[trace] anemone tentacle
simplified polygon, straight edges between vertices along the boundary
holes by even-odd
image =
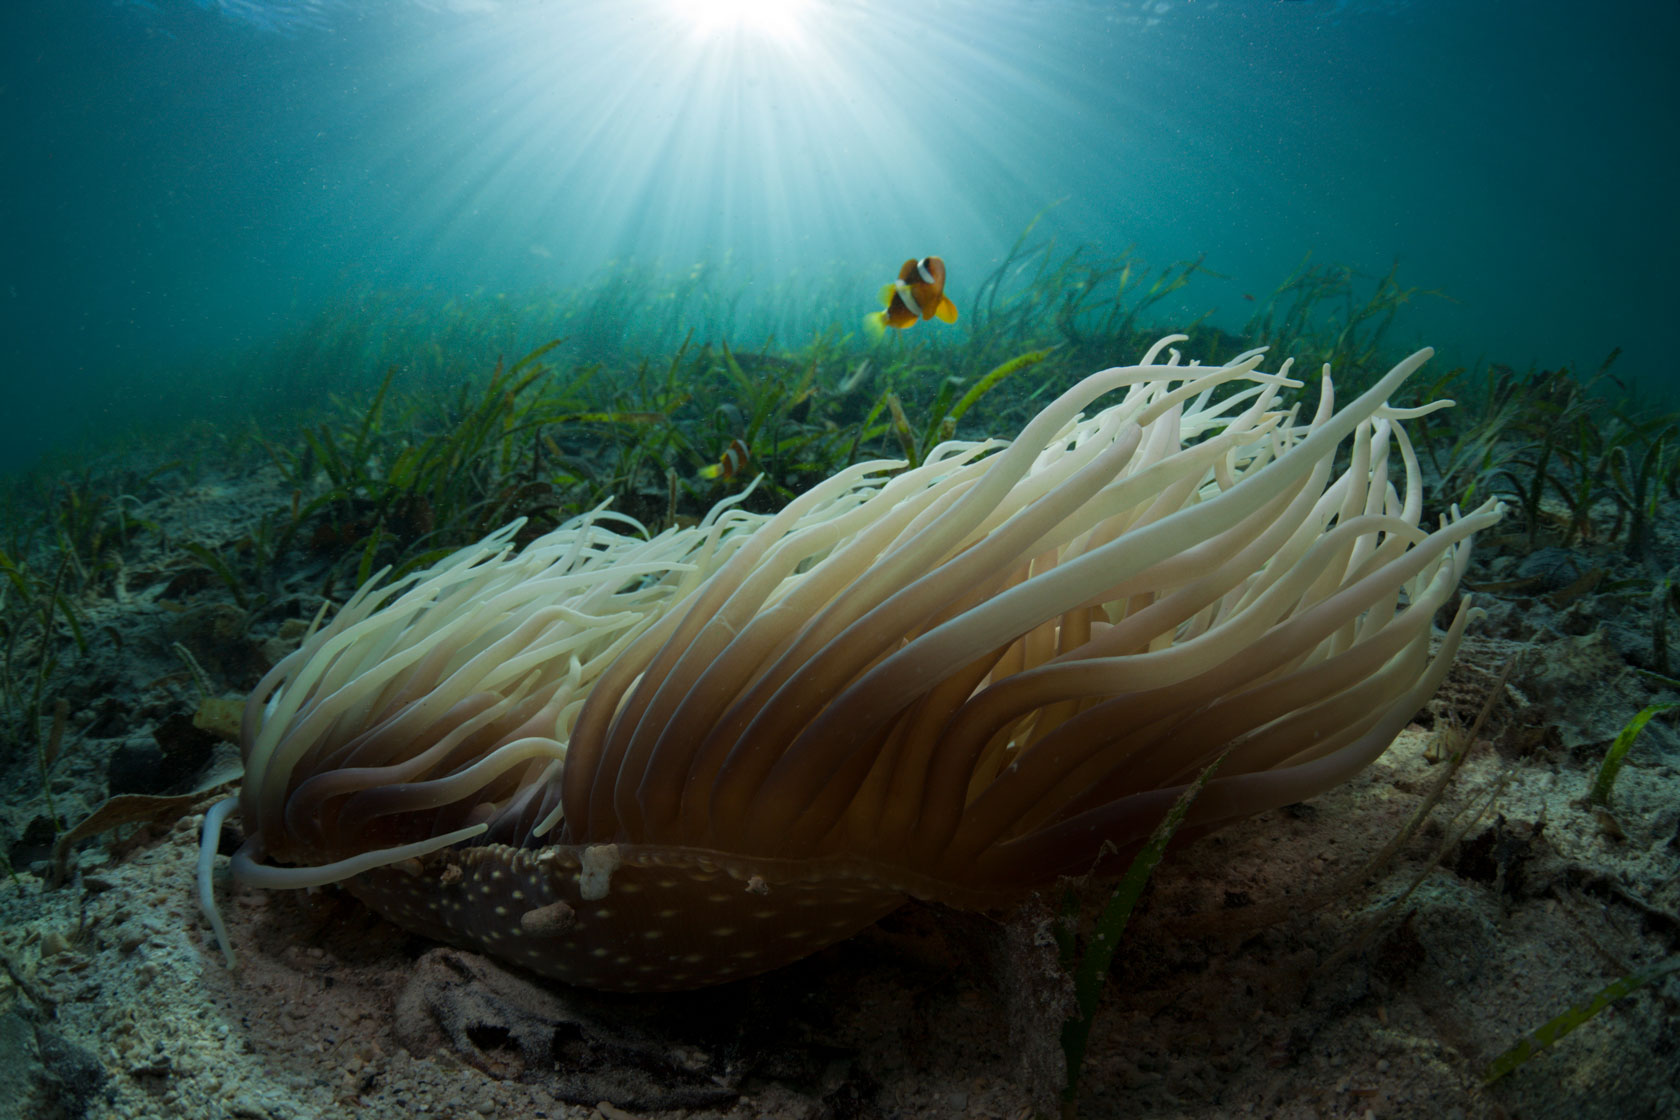
[[[886,460],[850,466],[769,516],[722,504],[697,526],[652,535],[599,509],[514,552],[512,526],[397,585],[365,587],[258,686],[243,720],[247,775],[239,803],[251,838],[233,862],[235,878],[269,888],[339,882],[398,922],[572,982],[623,990],[699,986],[771,968],[853,932],[912,895],[971,907],[996,903],[1132,851],[1205,764],[1224,756],[1184,826],[1190,836],[1333,787],[1380,754],[1439,685],[1473,612],[1464,601],[1437,644],[1432,620],[1455,596],[1474,535],[1501,518],[1495,503],[1424,528],[1421,471],[1403,424],[1445,402],[1404,410],[1387,401],[1431,353],[1413,354],[1339,409],[1327,366],[1312,416],[1282,402],[1299,381],[1259,370],[1261,350],[1214,368],[1182,363],[1169,336],[1135,365],[1095,373],[1053,400],[1009,443],[948,441],[914,467]]]

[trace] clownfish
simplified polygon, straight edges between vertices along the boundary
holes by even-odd
[[[885,309],[865,315],[864,328],[871,337],[879,339],[887,327],[906,329],[918,321],[937,317],[946,323],[956,322],[958,311],[954,303],[944,295],[946,272],[944,261],[938,257],[926,257],[919,260],[905,260],[896,281],[882,287],[879,298]]]
[[[697,473],[701,479],[729,481],[744,469],[750,461],[750,452],[743,439],[736,437],[729,444],[718,463],[701,468]]]

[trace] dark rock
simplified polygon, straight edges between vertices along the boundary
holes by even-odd
[[[1526,896],[1527,866],[1537,854],[1544,823],[1538,821],[1530,823],[1510,822],[1500,814],[1494,823],[1460,845],[1449,862],[1453,870],[1465,879],[1492,885],[1504,895],[1516,901]]]
[[[65,1040],[28,1012],[16,1009],[0,1017],[0,1117],[28,1117],[32,1120],[78,1120],[91,1114],[103,1096],[108,1071],[91,1051]]]
[[[176,712],[164,718],[153,732],[153,743],[141,739],[131,740],[112,752],[107,769],[107,778],[110,794],[134,793],[155,794],[177,792],[186,788],[209,761],[217,742],[215,735],[195,726],[190,715]]]
[[[161,793],[169,784],[165,777],[166,763],[163,751],[153,743],[134,739],[113,751],[107,765],[107,780],[110,794],[139,793],[154,794]]]
[[[62,1114],[70,1119],[85,1116],[101,1096],[107,1077],[106,1069],[93,1052],[69,1041],[43,1026],[36,1029],[36,1039],[50,1094]]]
[[[1534,593],[1548,593],[1562,589],[1579,581],[1589,571],[1589,564],[1581,554],[1573,550],[1557,547],[1540,548],[1523,559],[1516,571],[1516,578],[1537,580]]]
[[[63,822],[56,824],[48,815],[40,814],[32,818],[8,850],[7,857],[13,868],[30,868],[51,858],[54,844]]]

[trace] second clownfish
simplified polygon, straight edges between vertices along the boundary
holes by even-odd
[[[896,281],[881,288],[880,297],[884,310],[865,315],[864,328],[872,337],[879,338],[889,326],[898,329],[906,329],[920,320],[938,318],[948,323],[957,321],[958,313],[956,306],[944,293],[946,274],[945,264],[940,257],[926,257],[919,260],[905,260]]]

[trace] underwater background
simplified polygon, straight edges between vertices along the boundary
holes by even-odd
[[[233,415],[300,380],[299,397],[367,380],[434,341],[465,366],[565,336],[585,360],[670,351],[682,338],[796,346],[825,329],[852,331],[903,258],[942,255],[962,311],[1026,228],[1098,257],[1128,249],[1153,267],[1200,258],[1206,270],[1150,312],[1161,328],[1205,321],[1239,334],[1259,305],[1302,264],[1352,269],[1356,288],[1389,274],[1417,291],[1391,331],[1394,346],[1436,345],[1449,365],[1594,366],[1619,346],[1618,375],[1660,383],[1675,295],[1674,113],[1680,106],[1680,9],[1675,4],[1347,0],[918,3],[490,0],[69,0],[0,11],[0,165],[6,166],[0,337],[7,382],[0,469],[138,421]],[[388,338],[311,379],[297,372],[301,357],[345,331]],[[611,314],[569,320],[555,309],[589,288]],[[961,343],[962,321],[928,345]]]
[[[1680,251],[1680,3],[1485,0],[9,0],[0,19],[0,1118],[515,1116],[608,1120],[651,1111],[687,1120],[1402,1115],[1613,1120],[1680,1114],[1680,537],[1680,407],[1671,356]],[[1254,346],[1297,381],[1278,399],[1313,416],[1327,363],[1341,408],[1420,346],[1437,349],[1383,413],[1404,423],[1376,474],[1422,482],[1404,514],[1420,530],[1485,510],[1460,586],[1474,615],[1444,683],[1384,754],[1346,784],[1174,850],[1158,871],[980,916],[914,903],[819,954],[747,981],[636,1000],[539,985],[387,923],[340,891],[237,891],[226,866],[254,826],[216,823],[209,806],[243,780],[246,698],[360,587],[406,579],[492,533],[521,547],[586,513],[628,534],[687,533],[712,510],[759,519],[865,460],[885,478],[927,464],[945,442],[1009,438],[1068,388],[1177,332],[1183,359],[1223,364]],[[204,898],[219,899],[239,967],[225,968]]]

